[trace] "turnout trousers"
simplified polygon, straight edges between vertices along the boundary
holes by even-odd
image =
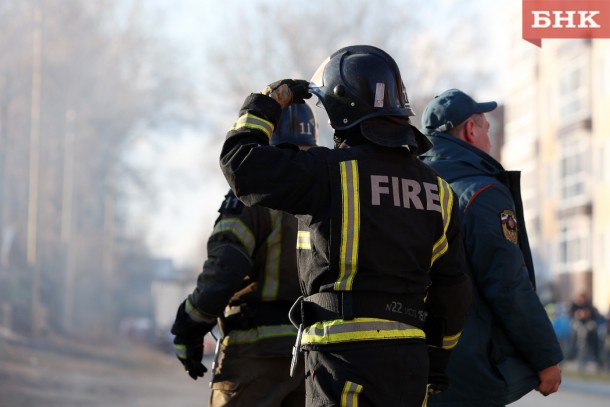
[[[305,371],[306,407],[348,407],[352,406],[363,407],[379,406],[388,407],[422,407],[425,401],[429,367],[427,345],[423,343],[384,343],[377,342],[366,344],[356,344],[342,347],[340,351],[305,351]]]
[[[304,372],[302,368],[297,370],[294,378],[289,376],[291,359],[287,357],[265,358],[253,358],[232,356],[226,358],[223,354],[213,381],[209,407],[232,407],[241,406],[264,407],[303,407],[305,403]]]

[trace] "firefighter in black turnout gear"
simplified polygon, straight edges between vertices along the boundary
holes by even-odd
[[[207,244],[208,257],[198,278],[196,288],[180,306],[172,330],[177,356],[193,379],[203,376],[207,369],[202,365],[203,337],[218,322],[222,338],[218,343],[211,386],[210,406],[302,407],[305,403],[304,372],[302,368],[290,378],[291,350],[298,332],[288,319],[289,308],[300,295],[296,255],[297,221],[292,215],[260,206],[245,207],[230,190],[219,210],[220,214]],[[293,105],[283,111],[276,131],[272,135],[270,143],[290,150],[315,146],[317,141],[317,128],[312,110],[306,105]]]
[[[428,394],[440,391],[447,385],[444,373],[450,351],[458,341],[471,296],[470,282],[463,272],[464,254],[460,234],[457,203],[448,184],[418,159],[417,154],[429,148],[428,140],[408,121],[412,113],[397,64],[386,52],[372,46],[358,45],[339,49],[321,65],[311,81],[287,79],[275,82],[247,97],[234,124],[228,133],[220,157],[221,168],[233,191],[247,205],[258,204],[295,214],[299,221],[298,239],[299,278],[304,296],[291,310],[291,320],[301,327],[300,348],[305,354],[306,406],[421,406]],[[335,149],[319,147],[303,151],[266,147],[283,109],[294,103],[301,104],[314,93],[324,106],[334,129]]]

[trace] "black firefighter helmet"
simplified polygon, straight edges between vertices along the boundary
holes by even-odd
[[[309,91],[317,96],[328,114],[331,126],[336,130],[346,130],[359,124],[364,137],[376,144],[393,147],[408,145],[415,147],[429,141],[410,123],[409,118],[415,115],[411,108],[398,66],[392,57],[381,49],[368,45],[355,45],[342,48],[335,52],[319,66],[310,82]]]
[[[283,109],[282,113],[270,140],[270,145],[275,145],[283,143],[290,143],[301,146],[317,146],[317,125],[313,111],[306,103],[302,104],[292,104]]]

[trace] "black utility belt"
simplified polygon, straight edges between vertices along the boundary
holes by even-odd
[[[318,322],[341,319],[346,320],[357,318],[374,318],[390,320],[405,323],[421,329],[425,328],[426,314],[424,301],[399,295],[395,295],[387,293],[369,292],[338,291],[317,293],[302,299],[301,308],[301,319],[304,326],[308,326]]]
[[[235,329],[244,330],[252,329],[259,326],[291,324],[288,315],[291,303],[284,301],[272,301],[270,302],[262,302],[254,304],[245,303],[240,305],[231,307],[232,313],[221,318],[221,322],[223,325],[225,334]]]

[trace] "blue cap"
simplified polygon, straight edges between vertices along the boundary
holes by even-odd
[[[457,89],[450,89],[433,98],[425,108],[422,117],[422,125],[424,129],[445,132],[457,126],[465,121],[474,114],[481,113],[486,113],[496,109],[497,103],[494,101],[479,103],[465,93]]]

